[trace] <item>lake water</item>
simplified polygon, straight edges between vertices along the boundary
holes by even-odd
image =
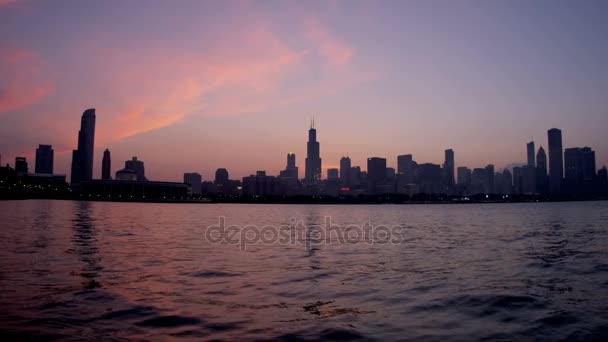
[[[0,339],[5,340],[35,339],[180,340],[428,340],[447,341],[502,340],[608,340],[608,202],[504,204],[337,206],[333,205],[159,204],[31,200],[0,202]],[[335,227],[336,239],[330,239],[325,224],[329,218]],[[374,229],[367,239],[359,228],[366,224]],[[230,236],[219,234],[220,220],[224,220],[224,233],[230,231]]]

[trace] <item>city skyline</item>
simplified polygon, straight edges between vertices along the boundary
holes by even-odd
[[[313,114],[321,130],[323,179],[328,168],[339,168],[340,157],[349,154],[353,165],[366,166],[367,157],[387,157],[387,166],[397,168],[397,155],[413,154],[415,160],[443,164],[445,148],[456,151],[455,166],[481,167],[493,163],[498,170],[511,163],[527,163],[521,145],[531,138],[549,154],[545,131],[553,126],[563,130],[563,148],[590,146],[595,150],[598,168],[608,163],[606,82],[608,72],[602,62],[608,59],[606,11],[608,3],[591,1],[577,7],[566,2],[458,2],[442,2],[442,7],[424,2],[349,3],[339,2],[273,3],[244,2],[237,4],[185,2],[178,8],[169,2],[152,2],[144,12],[135,4],[112,6],[102,3],[72,3],[57,12],[63,2],[15,1],[0,4],[0,25],[3,41],[0,47],[0,116],[0,151],[4,165],[18,156],[27,157],[33,171],[36,145],[51,144],[54,150],[54,172],[70,175],[71,151],[76,148],[77,115],[89,106],[97,109],[93,178],[101,178],[101,155],[107,147],[119,164],[135,155],[146,162],[148,179],[180,181],[184,171],[195,170],[210,180],[217,167],[226,167],[236,179],[262,169],[275,176],[285,167],[285,154],[294,151],[302,174],[306,152],[302,130]],[[234,24],[228,28],[222,24],[228,20]]]

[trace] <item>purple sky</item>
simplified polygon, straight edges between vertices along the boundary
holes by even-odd
[[[302,1],[44,1],[0,0],[0,151],[3,163],[14,163],[14,156],[27,156],[33,171],[36,145],[53,144],[56,155],[55,172],[69,174],[71,151],[76,147],[80,116],[85,108],[97,108],[95,176],[100,174],[102,150],[111,149],[114,173],[134,154],[146,163],[146,175],[153,180],[180,180],[184,172],[198,172],[210,180],[218,167],[226,167],[235,179],[262,169],[274,175],[285,166],[286,153],[295,151],[302,174],[310,117],[315,116],[324,168],[338,166],[341,155],[348,154],[355,164],[365,168],[367,156],[387,157],[389,166],[396,166],[396,155],[411,153],[418,162],[443,162],[443,149],[454,148],[457,166],[477,167],[492,163],[499,169],[508,164],[525,161],[525,144],[531,139],[547,149],[547,128],[562,128],[564,147],[589,146],[596,150],[598,168],[608,162],[608,1]]]

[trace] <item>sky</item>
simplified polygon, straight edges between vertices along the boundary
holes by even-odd
[[[443,163],[444,149],[453,148],[457,166],[481,167],[491,163],[498,169],[526,160],[526,143],[532,139],[547,150],[547,129],[562,128],[564,148],[590,146],[595,150],[598,169],[608,161],[608,1],[445,0],[405,1],[254,1],[56,0],[50,1],[0,0],[0,152],[3,164],[14,163],[15,156],[26,156],[33,171],[37,144],[52,144],[55,151],[55,172],[70,175],[71,151],[76,148],[81,113],[88,108],[97,108],[94,177],[100,177],[102,151],[107,148],[111,151],[113,173],[134,155],[145,162],[146,175],[150,180],[181,181],[184,172],[200,172],[205,180],[213,179],[216,168],[225,167],[235,180],[263,169],[273,176],[285,167],[287,153],[294,152],[303,177],[307,135],[312,116],[315,120],[324,168],[337,167],[343,154],[365,170],[367,157],[385,157],[393,168],[398,154],[412,154],[417,162]]]

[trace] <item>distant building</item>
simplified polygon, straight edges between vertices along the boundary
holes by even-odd
[[[350,168],[349,173],[348,182],[349,188],[354,189],[359,189],[361,185],[361,168],[358,166],[354,166]]]
[[[376,194],[377,185],[382,182],[386,179],[386,159],[384,158],[373,157],[367,159],[367,189],[369,194]]]
[[[133,156],[131,160],[129,160],[125,161],[125,169],[129,169],[135,171],[137,178],[138,181],[147,181],[147,177],[146,179],[145,174],[144,162],[140,160],[135,156]]]
[[[446,149],[445,152],[445,158],[443,167],[444,171],[444,184],[450,189],[454,187],[455,183],[454,174],[455,169],[454,155],[454,151],[451,149]]]
[[[307,150],[307,156],[305,162],[305,184],[309,187],[314,186],[319,184],[321,180],[321,175],[322,161],[320,157],[320,145],[317,140],[317,136],[316,131],[313,120],[310,127],[308,135]]]
[[[91,108],[84,111],[84,112],[81,118],[81,126],[78,135],[78,146],[77,150],[73,150],[72,156],[71,177],[71,184],[76,188],[78,183],[82,181],[87,181],[92,180],[93,171],[94,149],[95,122],[96,120],[95,109]]]
[[[125,168],[116,172],[116,177],[114,178],[118,181],[138,181],[137,173],[133,170],[126,168]]]
[[[574,193],[591,192],[596,176],[595,153],[590,147],[586,147],[582,148],[569,148],[564,151],[565,167],[565,184],[569,193]]]
[[[499,193],[504,194],[512,194],[513,190],[513,178],[512,174],[508,169],[504,169],[502,175],[502,179],[501,183],[502,185],[500,190]]]
[[[267,176],[265,171],[256,171],[256,175],[251,175],[247,177],[244,177],[242,182],[243,186],[243,195],[250,196],[267,196],[275,194],[275,177]]]
[[[229,174],[226,168],[218,168],[215,173],[215,177],[214,182],[216,185],[221,185],[227,183],[229,179]]]
[[[484,190],[486,194],[490,194],[495,192],[494,183],[494,164],[490,164],[486,166],[486,179],[484,187]]]
[[[343,186],[348,186],[349,184],[349,177],[351,166],[351,161],[350,159],[347,155],[346,157],[342,157],[340,160],[340,179]]]
[[[331,169],[327,169],[327,179],[330,180],[338,180],[339,178],[339,169],[335,168],[329,168]]]
[[[40,174],[53,174],[54,152],[51,145],[39,145],[38,149],[36,149],[35,173]]]
[[[522,194],[524,193],[523,186],[523,168],[521,167],[514,167],[513,170],[513,192],[516,194]]]
[[[199,173],[184,173],[184,183],[188,185],[190,190],[190,194],[195,195],[201,195],[202,177]]]
[[[282,171],[280,171],[280,177],[283,178],[292,178],[295,180],[299,179],[298,178],[298,168],[296,165],[296,156],[294,153],[290,152],[287,156],[287,160],[286,169]]]
[[[102,166],[102,180],[110,180],[111,178],[111,159],[110,152],[107,148],[103,153]]]
[[[24,174],[28,173],[28,165],[27,161],[25,157],[16,157],[15,160],[15,170],[17,173]]]
[[[530,166],[535,166],[535,146],[534,141],[532,141],[527,144],[527,165]]]
[[[537,192],[541,194],[548,193],[549,189],[548,185],[547,164],[547,157],[545,151],[541,145],[538,151],[536,158],[537,187]]]
[[[399,178],[404,184],[408,184],[413,183],[414,179],[414,163],[413,158],[411,154],[405,155],[399,155],[397,158],[397,174],[403,176]]]
[[[422,193],[433,194],[437,194],[442,193],[442,170],[440,165],[429,163],[425,163],[417,165],[417,178],[419,186],[419,191]]]
[[[548,131],[549,155],[549,189],[551,194],[561,194],[561,185],[563,177],[563,159],[562,136],[562,131],[556,128],[553,128]]]
[[[525,194],[535,194],[537,191],[537,186],[536,182],[537,178],[536,168],[532,165],[526,165],[521,167],[521,192]]]
[[[471,179],[471,194],[481,194],[486,193],[486,187],[487,179],[486,172],[487,172],[486,168],[476,168],[472,170]]]
[[[457,172],[457,181],[458,185],[467,187],[470,186],[471,182],[471,170],[467,167],[458,167]]]

